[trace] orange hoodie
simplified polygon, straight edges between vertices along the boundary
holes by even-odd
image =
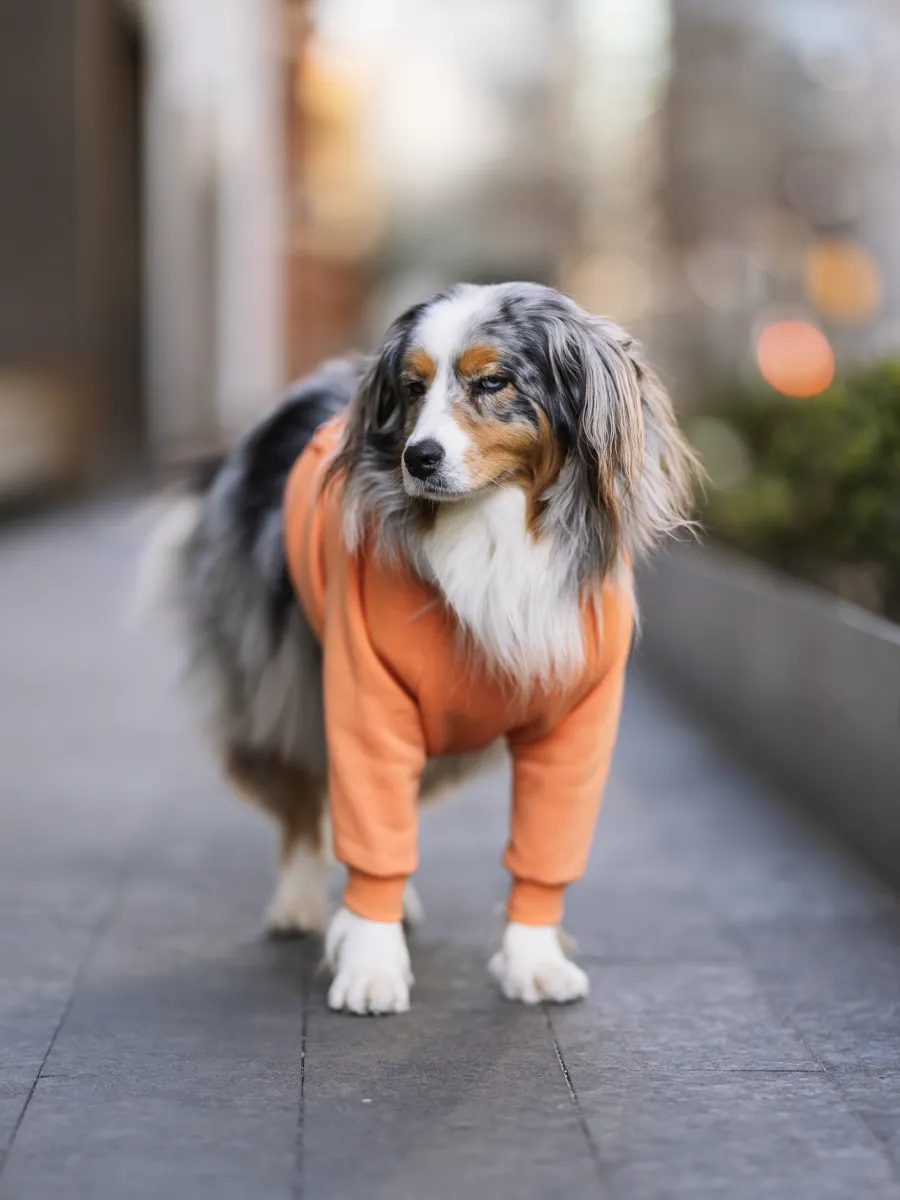
[[[417,866],[417,801],[420,776],[428,756],[479,750],[505,736],[513,759],[512,833],[502,861],[514,877],[506,911],[511,920],[540,926],[560,921],[565,887],[583,872],[615,740],[632,629],[631,598],[604,586],[600,623],[592,606],[586,607],[583,625],[585,664],[580,676],[565,684],[523,692],[484,670],[475,652],[459,653],[456,620],[434,590],[410,572],[368,554],[352,555],[341,538],[339,480],[321,488],[323,470],[342,433],[342,417],[322,425],[291,471],[285,495],[285,544],[289,571],[302,608],[322,644],[331,815],[336,856],[349,870],[343,903],[357,914],[378,921],[400,920],[404,882]]]

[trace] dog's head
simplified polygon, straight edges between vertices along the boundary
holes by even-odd
[[[364,464],[367,473],[381,472],[412,506],[423,508],[463,501],[487,489],[514,484],[526,491],[534,536],[575,536],[601,547],[602,566],[609,566],[623,549],[632,557],[657,536],[684,523],[690,508],[693,461],[662,386],[640,359],[638,345],[613,322],[589,315],[557,291],[528,282],[482,287],[460,285],[408,310],[393,325],[353,404],[340,462],[351,474]]]

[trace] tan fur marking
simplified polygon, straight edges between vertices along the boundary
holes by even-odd
[[[467,380],[476,378],[488,371],[496,365],[499,359],[499,354],[495,347],[485,344],[475,344],[470,346],[459,355],[456,364],[456,370],[461,377]]]
[[[543,509],[543,495],[558,475],[564,460],[564,451],[553,436],[547,416],[541,413],[539,430],[524,422],[505,422],[494,420],[479,420],[462,406],[453,415],[470,440],[471,447],[466,456],[466,467],[476,488],[502,482],[516,482],[526,490],[528,497],[528,526],[533,536],[537,536],[537,524]]]
[[[419,378],[428,385],[432,384],[436,371],[436,366],[432,358],[421,347],[408,351],[404,358],[404,370],[410,375]]]
[[[533,472],[528,500],[528,528],[533,537],[538,537],[537,525],[545,506],[544,493],[557,479],[565,460],[565,453],[559,441],[553,436],[549,420],[545,413],[540,413],[540,448]]]

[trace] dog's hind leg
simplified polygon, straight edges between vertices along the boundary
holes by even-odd
[[[276,888],[266,916],[266,928],[273,936],[322,932],[325,924],[329,859],[325,833],[327,788],[326,781],[270,752],[231,746],[226,755],[226,770],[229,778],[246,797],[272,815],[281,825],[281,841]]]

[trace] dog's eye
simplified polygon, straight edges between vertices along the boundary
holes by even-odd
[[[423,380],[416,379],[407,379],[405,382],[408,395],[415,400],[425,395],[427,388]]]
[[[489,394],[496,393],[504,389],[511,381],[508,377],[502,376],[485,376],[476,381],[476,386],[478,390]]]

